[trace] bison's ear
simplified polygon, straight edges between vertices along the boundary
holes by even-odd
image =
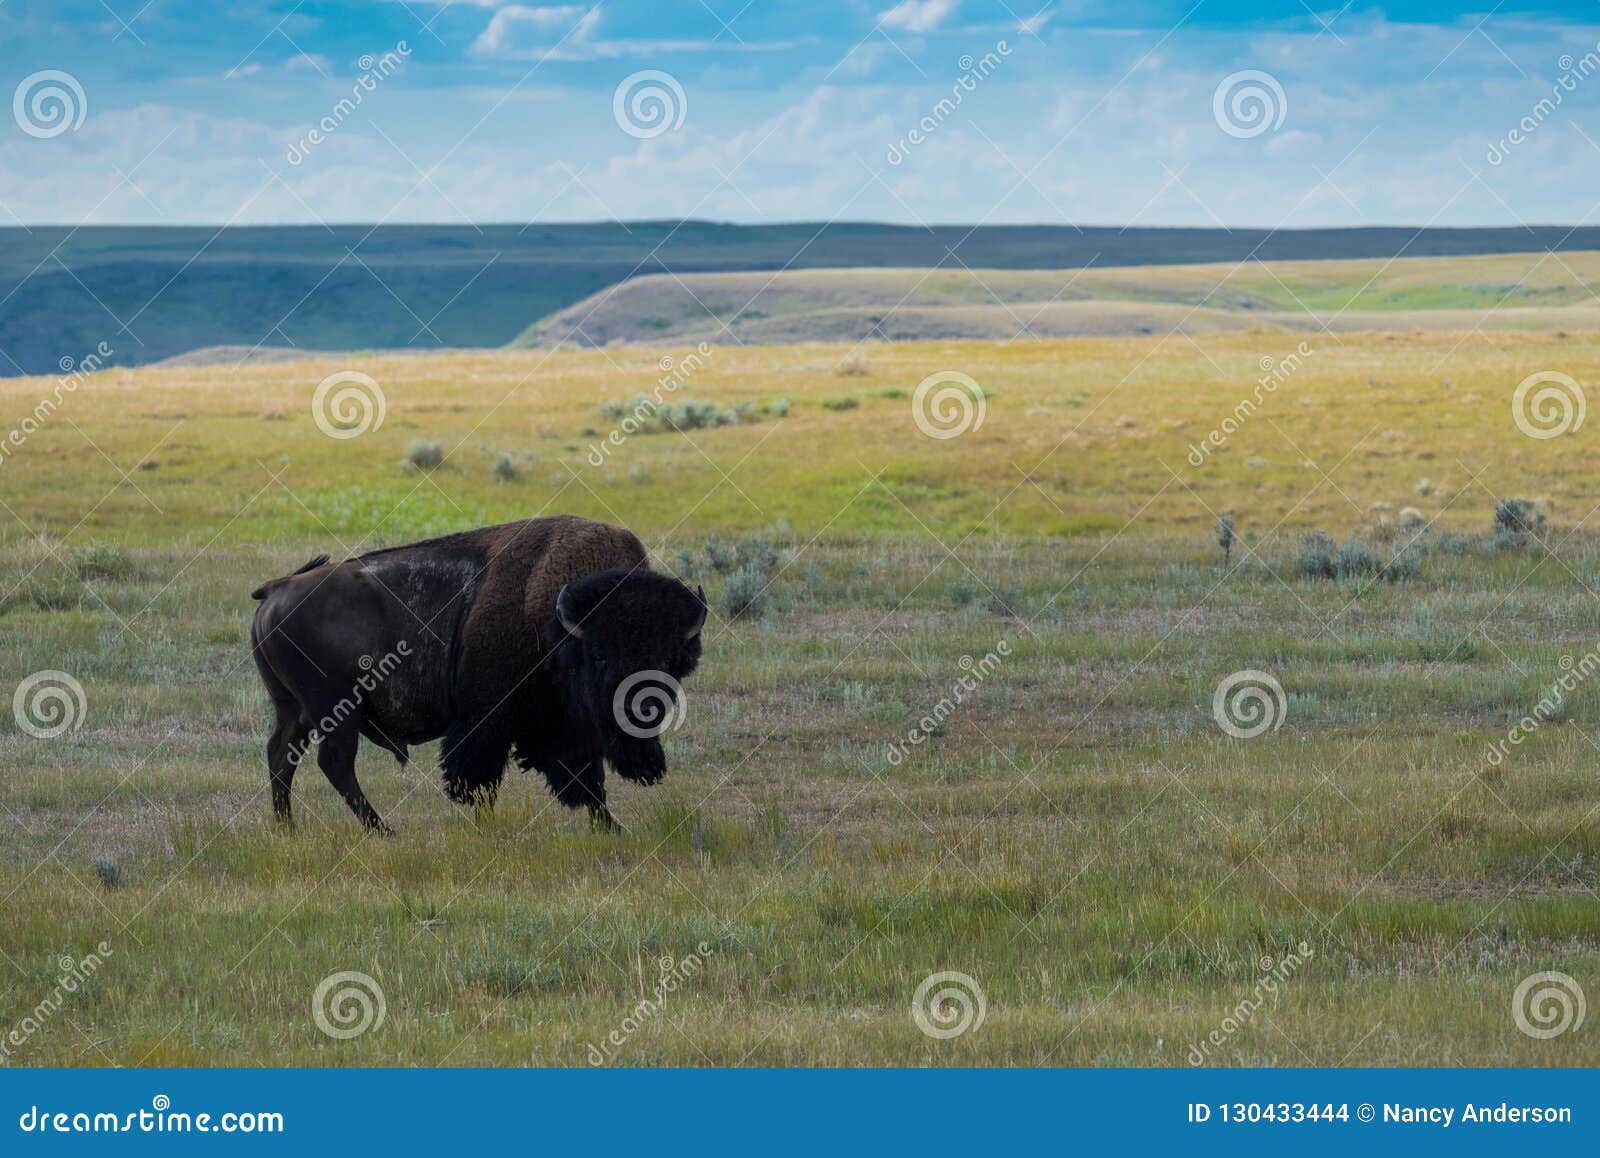
[[[572,614],[568,600],[568,586],[564,585],[558,594],[555,604],[557,617],[565,630],[576,638],[582,638],[583,634],[581,626]]]
[[[697,586],[696,594],[699,605],[698,613],[690,626],[685,629],[685,640],[692,639],[700,633],[703,628],[707,615],[708,606],[702,587]]]

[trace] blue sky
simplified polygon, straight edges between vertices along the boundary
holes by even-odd
[[[1600,5],[1503,3],[1467,13],[1432,4],[1289,4],[880,0],[501,3],[496,0],[398,0],[363,3],[159,0],[0,0],[0,96],[12,95],[12,117],[0,120],[0,224],[560,221],[690,216],[750,222],[808,220],[1250,226],[1568,224],[1600,222],[1600,78],[1583,61],[1600,62]],[[666,119],[650,121],[650,89],[665,96]]]

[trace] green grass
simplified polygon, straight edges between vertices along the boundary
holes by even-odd
[[[705,962],[614,1051],[624,1064],[1188,1064],[1188,1050],[1250,995],[1263,966],[1306,944],[1314,953],[1208,1064],[1597,1064],[1600,1040],[1589,1028],[1540,1042],[1514,1028],[1511,991],[1530,972],[1562,969],[1592,988],[1600,955],[1594,688],[1578,687],[1563,713],[1492,767],[1483,754],[1595,641],[1594,598],[1572,579],[1600,571],[1600,540],[1579,534],[1557,550],[1494,551],[1478,540],[1425,554],[1419,578],[1394,584],[1291,579],[1291,540],[1259,543],[1226,575],[1207,537],[1061,541],[983,536],[951,556],[921,532],[864,539],[777,535],[780,568],[765,617],[730,623],[714,615],[663,786],[614,786],[613,806],[630,834],[605,837],[553,806],[540,782],[513,772],[493,818],[475,818],[442,798],[430,745],[405,769],[365,748],[359,766],[368,795],[400,832],[393,841],[366,837],[314,767],[299,773],[295,833],[269,827],[262,753],[267,710],[247,657],[248,587],[299,563],[313,546],[131,547],[85,570],[36,546],[7,547],[0,563],[78,593],[68,606],[12,600],[0,616],[7,679],[54,667],[81,680],[89,707],[77,733],[39,741],[0,714],[1,894],[0,1031],[50,993],[60,956],[112,948],[97,976],[16,1049],[8,1064],[583,1064],[674,963],[701,952]],[[1216,682],[1244,667],[1272,672],[1288,697],[1282,729],[1246,741],[1225,736],[1210,714]],[[919,1032],[908,1006],[921,979],[943,969],[970,974],[989,1004],[982,1027],[945,1042]],[[374,977],[387,1000],[384,1024],[347,1042],[320,1033],[310,1007],[319,980],[344,969]],[[926,741],[892,764],[885,755],[977,660],[1004,641],[1011,653]],[[708,596],[738,573],[704,569]]]
[[[644,432],[610,444],[622,421],[601,417],[598,405],[656,390],[664,351],[637,349],[342,358],[263,366],[115,370],[85,378],[58,415],[5,454],[0,544],[50,535],[73,547],[270,544],[341,551],[561,510],[630,525],[653,543],[786,523],[802,536],[938,535],[942,538],[1123,536],[1208,541],[1218,513],[1233,510],[1243,536],[1368,529],[1412,504],[1441,531],[1481,533],[1500,497],[1538,499],[1556,526],[1580,523],[1600,489],[1600,459],[1586,446],[1591,427],[1541,442],[1518,432],[1509,401],[1517,383],[1536,371],[1556,368],[1582,382],[1600,381],[1600,337],[1587,332],[1290,335],[1272,330],[1187,337],[873,346],[867,376],[843,380],[835,374],[848,346],[714,347],[683,390],[747,420],[704,430]],[[354,438],[330,439],[312,418],[311,396],[323,377],[355,366],[374,376],[387,399],[383,426]],[[986,396],[983,426],[953,439],[932,439],[916,427],[912,397],[924,377],[954,368],[972,376]],[[1219,428],[1256,389],[1263,357],[1281,361],[1303,340],[1312,353],[1202,467],[1190,466],[1191,447]],[[0,380],[1,436],[57,388],[49,379]],[[438,470],[410,474],[399,467],[410,443],[441,441],[446,459]],[[513,454],[519,474],[507,483],[492,473],[497,454]]]

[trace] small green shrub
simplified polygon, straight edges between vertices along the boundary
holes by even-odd
[[[852,410],[859,406],[859,400],[854,397],[843,397],[845,398],[826,400],[821,403],[822,407],[827,410],[837,412]]]
[[[868,360],[864,352],[858,349],[850,352],[836,366],[834,372],[839,377],[869,376],[872,371]]]
[[[756,537],[740,539],[734,546],[734,559],[736,566],[752,568],[767,574],[776,569],[779,559],[777,550],[767,539]]]
[[[662,424],[680,432],[738,424],[744,418],[739,408],[726,408],[713,401],[686,399],[680,402],[663,404],[656,412]]]
[[[1517,498],[1507,498],[1497,502],[1494,513],[1494,522],[1491,534],[1491,545],[1498,550],[1523,548],[1536,538],[1542,536],[1546,517],[1533,501]]]
[[[132,559],[124,547],[102,544],[72,554],[71,565],[76,575],[83,580],[106,579],[117,580],[131,576],[135,569]]]
[[[492,467],[492,472],[495,478],[501,482],[510,482],[518,477],[519,470],[513,456],[506,452],[500,452],[495,455]]]
[[[724,549],[719,539],[715,534],[707,539],[702,548],[707,564],[712,570],[722,573],[732,570],[737,563],[734,554]]]
[[[718,610],[726,618],[731,620],[745,617],[756,618],[764,614],[767,606],[767,573],[754,566],[747,565],[737,569],[729,575],[717,597]]]
[[[1008,586],[996,586],[991,588],[977,600],[974,606],[980,613],[1008,618],[1017,618],[1021,617],[1022,597],[1019,588]]]
[[[1302,578],[1321,579],[1334,579],[1338,574],[1337,558],[1333,542],[1325,532],[1319,530],[1303,536],[1294,557],[1292,566],[1294,574]]]
[[[1292,572],[1299,577],[1310,579],[1350,579],[1377,578],[1392,582],[1417,578],[1421,572],[1421,552],[1414,544],[1386,558],[1355,538],[1337,546],[1329,535],[1319,530],[1303,537],[1292,562]]]
[[[445,455],[444,447],[441,441],[418,438],[410,443],[405,452],[403,465],[419,470],[433,470],[442,465]]]
[[[1218,517],[1215,526],[1218,545],[1224,553],[1224,567],[1228,567],[1231,561],[1231,551],[1236,541],[1234,517],[1230,514],[1223,514]]]

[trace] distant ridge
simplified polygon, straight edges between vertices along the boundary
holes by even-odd
[[[145,364],[211,345],[332,350],[502,346],[537,322],[615,283],[640,274],[896,267],[1038,270],[1240,261],[1443,256],[1600,249],[1600,227],[1580,228],[1238,230],[1048,226],[919,227],[847,223],[740,226],[700,221],[472,226],[110,227],[0,229],[0,375],[58,373],[66,358],[78,362],[104,343],[112,351],[107,364]]]

